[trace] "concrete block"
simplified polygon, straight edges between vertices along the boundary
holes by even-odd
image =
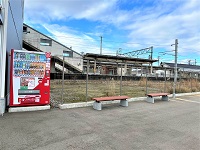
[[[124,107],[127,107],[128,105],[128,101],[126,100],[120,100],[120,105]]]
[[[150,103],[154,103],[154,98],[152,97],[147,97],[146,101]]]
[[[162,96],[162,100],[165,101],[169,101],[169,97],[167,96]]]
[[[50,105],[47,105],[43,106],[34,106],[20,107],[10,107],[8,110],[9,113],[16,112],[20,112],[33,111],[46,110],[50,109]]]
[[[64,104],[60,104],[57,106],[61,109],[75,108],[77,108],[91,106],[93,105],[93,101],[89,102],[84,102],[74,103]]]
[[[101,102],[96,102],[96,100],[93,104],[93,108],[96,110],[102,110],[102,106]]]

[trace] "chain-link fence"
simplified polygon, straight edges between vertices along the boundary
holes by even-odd
[[[62,73],[56,73],[52,74],[51,87],[51,94],[52,100],[54,104],[61,103],[61,104],[66,103],[86,102],[91,100],[94,97],[112,96],[121,95],[126,95],[130,97],[143,97],[150,93],[158,93],[162,92],[173,93],[174,86],[176,88],[175,93],[179,93],[200,92],[200,83],[199,74],[184,72],[179,72],[176,85],[174,82],[174,78],[172,74],[167,74],[167,71],[162,71],[165,73],[157,74],[151,74],[149,67],[141,67],[142,72],[138,74],[134,75],[129,75],[125,74],[123,69],[119,67],[117,72],[112,71],[105,72],[98,74],[94,74],[92,68],[89,68],[89,70],[79,74],[74,74],[64,73],[64,80],[62,80]]]

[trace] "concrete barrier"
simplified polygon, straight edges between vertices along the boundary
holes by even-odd
[[[8,110],[9,113],[16,112],[20,112],[33,111],[46,110],[50,109],[50,105],[47,105],[43,106],[34,106],[20,107],[10,107]]]

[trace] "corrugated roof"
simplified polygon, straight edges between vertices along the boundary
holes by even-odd
[[[87,59],[90,60],[94,60],[94,59],[106,62],[111,61],[119,61],[126,62],[124,61],[135,63],[151,63],[156,62],[159,60],[146,59],[138,58],[134,58],[121,56],[105,55],[96,54],[90,53],[86,53],[88,54],[85,54],[83,58],[87,60]]]
[[[186,68],[191,69],[200,70],[200,66],[195,65],[183,64],[177,64],[177,67],[180,68]],[[175,63],[168,63],[162,62],[162,63],[167,65],[171,67],[174,67],[175,65]]]

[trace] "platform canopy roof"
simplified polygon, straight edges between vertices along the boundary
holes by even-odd
[[[91,60],[95,61],[94,60],[102,62],[112,62],[119,63],[123,63],[127,62],[125,63],[136,64],[150,64],[154,62],[157,62],[158,60],[149,59],[137,58],[127,57],[120,55],[119,56],[107,55],[96,54],[90,53],[86,53],[83,57],[84,60]]]

